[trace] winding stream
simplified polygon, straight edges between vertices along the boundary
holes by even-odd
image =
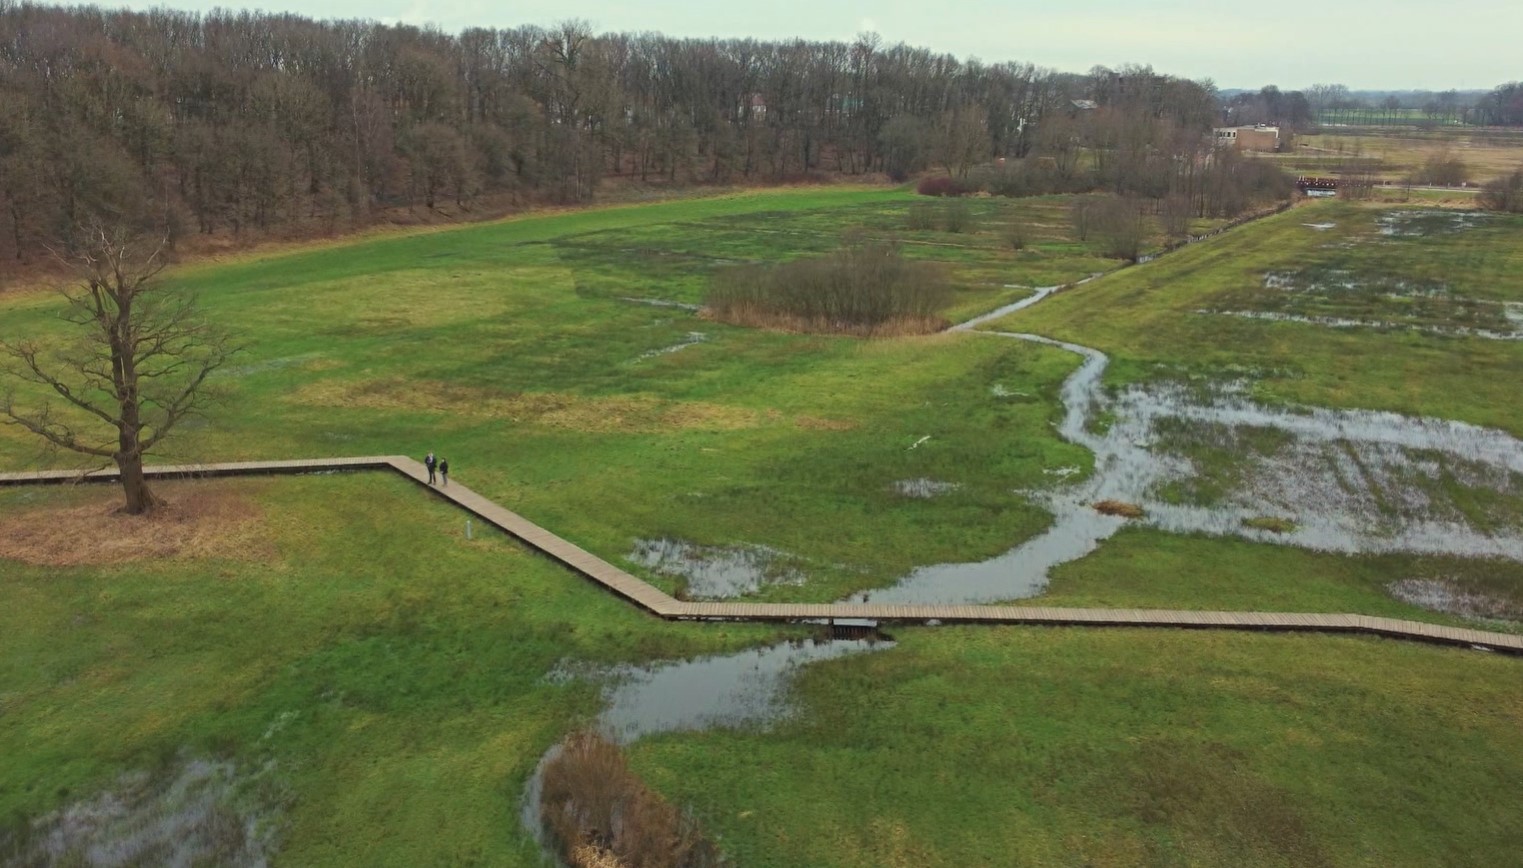
[[[1179,385],[1134,385],[1109,399],[1101,384],[1109,359],[1097,349],[1031,334],[981,331],[989,335],[1061,348],[1084,359],[1060,390],[1064,414],[1058,434],[1095,454],[1093,474],[1074,486],[1024,493],[1054,512],[1050,529],[989,561],[919,567],[892,587],[857,594],[852,601],[959,604],[992,602],[1035,596],[1046,587],[1050,569],[1091,553],[1127,521],[1095,512],[1095,501],[1116,500],[1143,506],[1147,516],[1138,522],[1171,532],[1242,536],[1254,540],[1347,554],[1404,553],[1523,559],[1523,535],[1515,516],[1506,516],[1491,529],[1476,528],[1473,516],[1438,491],[1448,479],[1504,497],[1523,497],[1523,442],[1504,432],[1449,420],[1410,417],[1388,412],[1268,407],[1248,399],[1244,383],[1225,384],[1204,397]],[[1189,423],[1203,445],[1247,431],[1277,431],[1284,443],[1269,455],[1242,455],[1243,479],[1218,502],[1197,506],[1161,496],[1166,485],[1198,475],[1191,459],[1156,448],[1162,424]],[[1060,288],[1050,287],[955,328],[964,332],[1041,302]],[[1116,420],[1102,433],[1091,426],[1102,408]],[[1268,518],[1284,518],[1279,531],[1248,524]]]

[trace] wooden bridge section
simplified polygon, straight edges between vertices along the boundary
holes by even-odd
[[[365,457],[145,467],[148,477],[188,479],[225,476],[320,473],[365,470],[390,470],[403,476],[658,617],[674,620],[811,622],[859,621],[889,622],[1144,627],[1344,633],[1356,633],[1523,654],[1523,635],[1518,635],[1351,614],[1204,611],[1180,610],[1063,608],[1008,605],[899,605],[864,603],[807,604],[681,601],[458,483],[428,487],[426,470],[420,462],[404,456]],[[115,470],[83,474],[67,471],[0,473],[0,486],[51,484],[115,480]]]

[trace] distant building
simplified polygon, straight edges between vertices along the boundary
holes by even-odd
[[[1281,146],[1280,128],[1275,126],[1255,125],[1251,126],[1220,127],[1214,129],[1215,144],[1219,147],[1232,147],[1239,151],[1278,152]]]
[[[746,107],[752,116],[758,119],[764,118],[767,113],[768,108],[767,101],[761,93],[752,93],[746,101]]]
[[[1098,105],[1096,101],[1088,99],[1075,99],[1070,101],[1072,109],[1076,111],[1091,111],[1097,109]]]

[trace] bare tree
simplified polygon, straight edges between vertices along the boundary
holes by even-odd
[[[0,422],[18,425],[44,438],[51,447],[109,460],[119,469],[127,514],[145,514],[163,503],[149,489],[143,471],[143,457],[166,439],[180,422],[202,410],[207,402],[206,379],[238,350],[225,334],[201,320],[194,296],[156,280],[165,265],[166,238],[147,240],[124,228],[95,224],[84,229],[72,255],[59,255],[80,271],[81,285],[63,292],[69,305],[62,317],[82,331],[72,346],[45,348],[35,340],[0,342],[0,352],[15,362],[7,373],[63,400],[62,412],[45,396],[24,403],[13,387],[0,396]]]

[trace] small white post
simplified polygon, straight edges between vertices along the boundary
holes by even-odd
[[[472,537],[472,527],[471,520],[467,519],[466,524],[466,539],[471,541]]]

